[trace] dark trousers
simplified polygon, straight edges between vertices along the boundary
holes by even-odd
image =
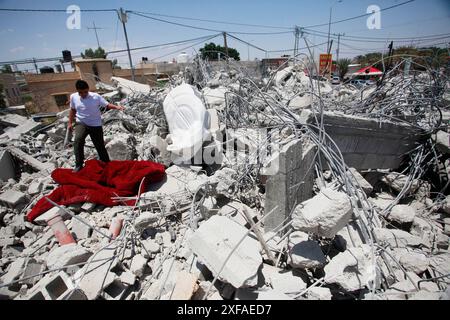
[[[76,123],[75,128],[74,151],[75,154],[76,166],[82,166],[84,162],[84,150],[85,140],[88,134],[89,135],[96,149],[98,154],[101,161],[106,162],[110,162],[109,156],[105,147],[103,136],[103,130],[101,126],[95,127],[87,126],[81,123]]]

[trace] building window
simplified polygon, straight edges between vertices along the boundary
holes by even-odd
[[[59,95],[54,95],[54,98],[56,103],[58,107],[62,107],[66,105],[68,101],[68,97],[67,94],[63,94]]]

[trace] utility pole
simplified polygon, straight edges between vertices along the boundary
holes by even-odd
[[[95,26],[95,22],[93,20],[93,27],[91,28],[89,27],[86,29],[90,30],[91,30],[91,29],[95,31],[96,38],[98,46],[100,49],[99,37],[98,39],[97,29],[104,29],[102,28],[98,28]]]
[[[228,51],[227,41],[227,37],[226,32],[223,32],[224,42],[225,51],[226,55],[226,60],[228,61],[229,56]]]
[[[299,38],[300,30],[298,26],[295,26],[294,37],[295,35],[294,44],[294,60],[294,64],[295,66],[296,62],[298,51]]]
[[[33,62],[36,72],[36,74],[40,74],[39,73],[37,65],[35,58],[33,58]]]
[[[345,33],[339,33],[337,34],[338,38],[336,53],[336,61],[340,60],[339,59],[340,42],[340,37],[345,35]]]
[[[132,63],[132,60],[130,51],[128,38],[125,24],[127,21],[127,15],[125,11],[121,8],[120,9],[119,18],[122,23],[125,37],[127,48],[128,56],[129,58],[129,62],[131,70],[132,81],[135,81],[135,75]]]

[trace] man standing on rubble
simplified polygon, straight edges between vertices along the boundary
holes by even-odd
[[[75,160],[76,162],[74,172],[77,172],[82,169],[84,162],[84,151],[85,139],[89,134],[101,161],[106,162],[110,161],[109,156],[104,143],[102,124],[101,113],[100,108],[103,107],[109,109],[124,110],[124,106],[118,106],[108,103],[103,97],[96,93],[89,91],[89,86],[87,82],[83,80],[77,80],[75,85],[77,92],[70,95],[70,108],[68,129],[73,131],[73,122],[76,117],[74,146]]]

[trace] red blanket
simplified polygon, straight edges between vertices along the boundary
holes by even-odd
[[[145,176],[144,182],[140,191],[144,192],[147,187],[150,183],[159,182],[164,178],[165,172],[165,168],[163,165],[149,161],[113,161],[106,163],[96,160],[89,160],[85,162],[85,167],[76,173],[69,169],[58,168],[53,171],[51,176],[60,186],[47,196],[50,199],[60,205],[68,205],[83,202],[89,202],[109,206],[120,205],[124,203],[115,201],[111,197],[124,196],[134,196],[138,194],[141,181]],[[53,207],[44,197],[39,200],[31,211],[27,214],[27,218],[30,222],[40,215]],[[124,201],[128,205],[134,205],[135,200]]]

